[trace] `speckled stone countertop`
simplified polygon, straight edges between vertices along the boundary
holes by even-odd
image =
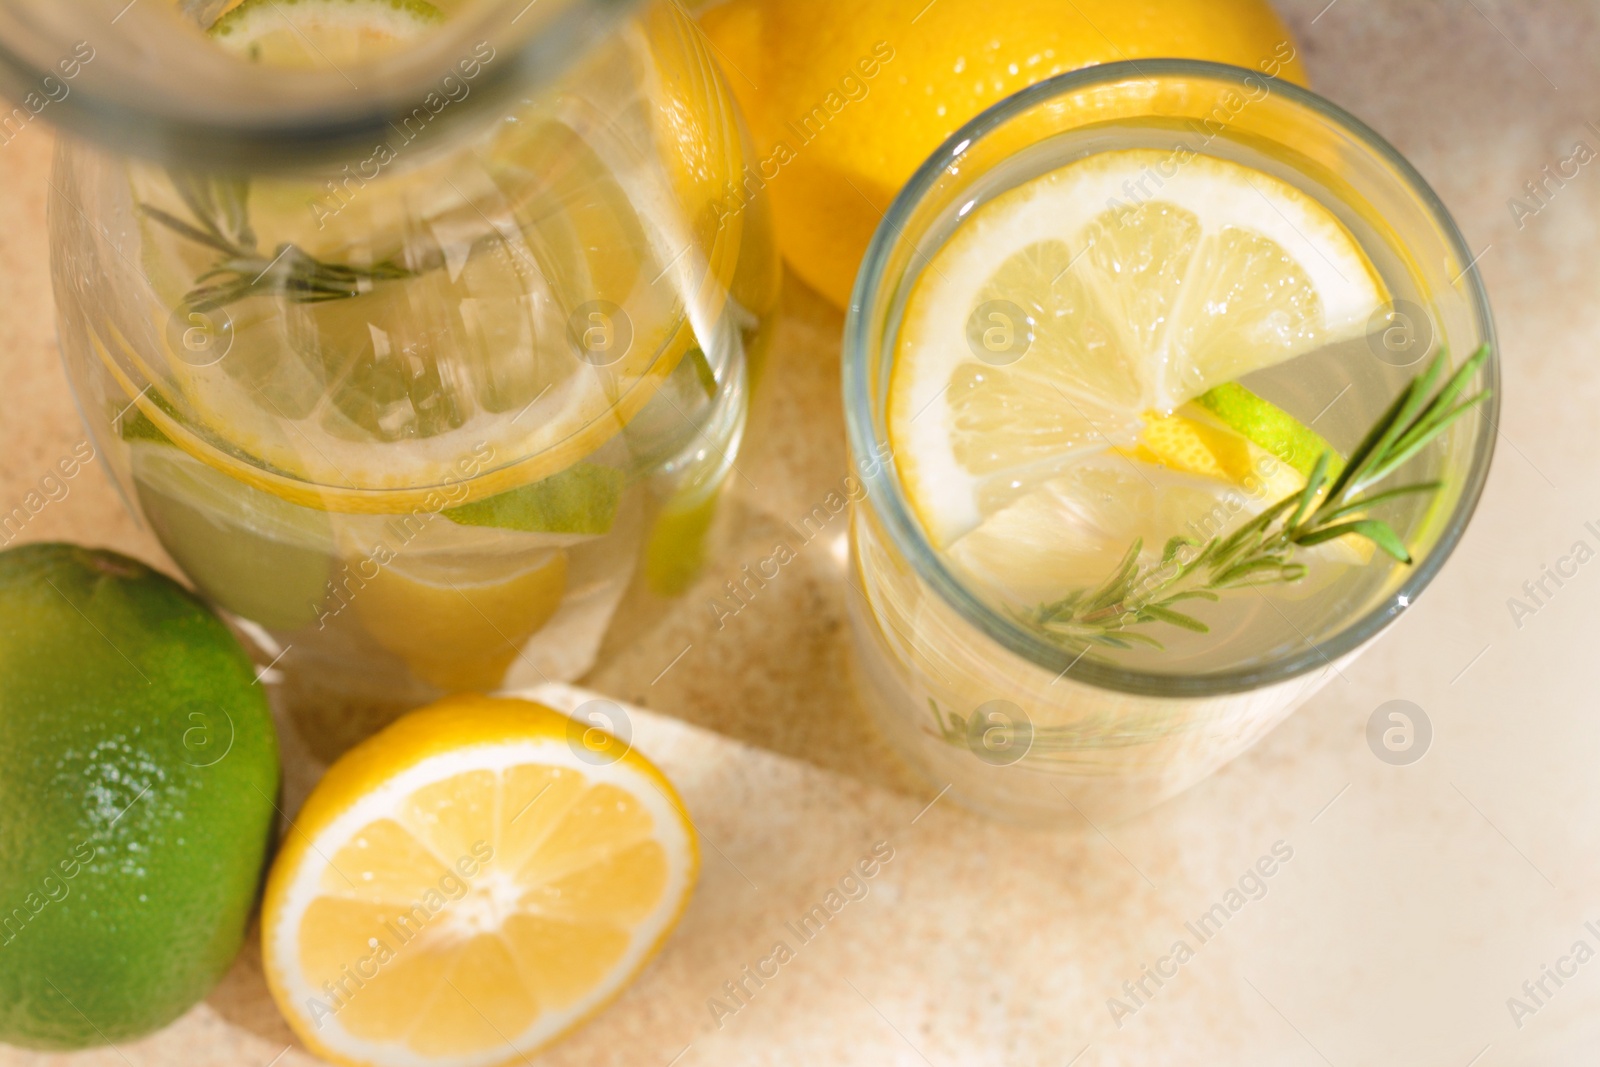
[[[1413,160],[1456,215],[1479,261],[1498,315],[1506,377],[1499,455],[1477,518],[1442,577],[1381,643],[1246,756],[1191,792],[1127,824],[1046,834],[990,824],[959,810],[903,771],[856,706],[848,685],[842,561],[830,529],[720,631],[707,599],[744,564],[765,557],[783,524],[812,509],[846,472],[837,379],[841,315],[793,281],[786,288],[775,348],[709,572],[681,602],[631,598],[584,686],[636,705],[636,742],[679,783],[708,845],[699,892],[664,954],[612,1009],[539,1063],[641,1067],[767,1064],[957,1065],[1296,1064],[1482,1066],[1591,1064],[1600,1058],[1600,963],[1587,963],[1532,1002],[1522,988],[1582,942],[1600,948],[1584,922],[1600,920],[1600,567],[1583,567],[1534,613],[1515,620],[1506,603],[1600,521],[1600,171],[1587,166],[1534,213],[1516,218],[1507,202],[1582,142],[1600,145],[1600,9],[1579,0],[1282,0],[1317,88],[1376,127]],[[52,134],[36,122],[0,151],[0,510],[10,510],[82,436],[55,349],[43,217]],[[123,1046],[62,1057],[0,1049],[0,1067],[312,1064],[272,1008],[253,943],[213,995],[164,1032]],[[894,851],[875,879],[737,1013],[717,1019],[707,1005],[879,841]],[[23,536],[103,543],[171,567],[92,464],[28,524]],[[1431,750],[1407,768],[1380,763],[1364,741],[1369,715],[1391,698],[1418,703],[1434,724]],[[1175,974],[1118,1019],[1107,1004],[1156,965]],[[1233,891],[1248,897],[1204,942],[1186,927]],[[303,794],[317,770],[290,750],[289,802]],[[1160,962],[1180,938],[1193,950],[1181,964]]]

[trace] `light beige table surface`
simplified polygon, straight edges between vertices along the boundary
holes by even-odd
[[[1499,455],[1479,515],[1443,576],[1382,642],[1248,755],[1194,791],[1124,826],[1027,833],[968,816],[901,771],[847,690],[844,586],[832,536],[820,538],[720,632],[707,599],[838,483],[845,470],[837,386],[840,315],[792,280],[786,289],[775,354],[721,528],[718,561],[682,602],[630,601],[585,686],[637,705],[637,743],[678,782],[704,835],[705,872],[685,922],[661,958],[614,1008],[539,1063],[699,1067],[712,1064],[1017,1065],[1218,1064],[1469,1066],[1592,1064],[1600,1059],[1600,962],[1589,961],[1518,1025],[1506,1002],[1581,939],[1600,948],[1600,832],[1600,562],[1585,567],[1518,627],[1507,603],[1600,519],[1600,164],[1592,164],[1519,227],[1506,202],[1581,140],[1600,149],[1600,9],[1579,0],[1284,0],[1316,85],[1399,145],[1454,210],[1483,270],[1498,316],[1507,378]],[[0,511],[9,510],[82,435],[55,353],[44,220],[51,132],[35,124],[0,152]],[[0,1049],[0,1067],[309,1064],[268,1000],[252,945],[215,993],[165,1032],[117,1048],[59,1057]],[[717,1023],[707,1004],[879,840],[895,850],[881,874],[738,1013]],[[27,525],[25,536],[103,543],[171,567],[93,466]],[[1397,697],[1425,708],[1436,736],[1420,763],[1397,769],[1375,759],[1363,736],[1371,711]],[[1185,930],[1277,844],[1293,857],[1204,945]],[[1196,954],[1120,1027],[1106,1004],[1184,937]],[[288,795],[296,803],[317,770],[289,744]]]

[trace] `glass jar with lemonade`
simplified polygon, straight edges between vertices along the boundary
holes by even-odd
[[[635,577],[661,594],[686,586],[744,431],[749,368],[779,281],[764,201],[734,190],[746,160],[741,124],[703,39],[677,4],[583,2],[435,7],[421,0],[247,0],[234,4],[138,5],[113,22],[58,117],[88,137],[62,138],[50,202],[54,278],[64,356],[87,423],[129,501],[196,586],[257,638],[297,699],[328,708],[400,708],[445,692],[575,677],[590,665],[616,605]],[[79,32],[72,15],[32,8],[37,51]]]

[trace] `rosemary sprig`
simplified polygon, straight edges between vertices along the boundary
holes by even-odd
[[[172,186],[195,220],[190,222],[149,204],[139,204],[142,213],[190,241],[216,250],[221,257],[215,265],[195,279],[196,285],[185,295],[185,304],[192,310],[206,312],[260,293],[281,293],[291,302],[308,303],[347,298],[370,290],[376,281],[409,277],[413,272],[389,259],[369,266],[331,263],[315,258],[292,243],[281,243],[270,256],[258,249],[257,239],[249,223],[247,207],[248,183],[243,179],[200,177],[187,172],[170,171]]]
[[[1297,581],[1304,577],[1308,568],[1294,559],[1296,550],[1351,535],[1366,539],[1394,560],[1407,565],[1413,561],[1401,538],[1387,523],[1368,514],[1374,506],[1409,495],[1437,492],[1442,481],[1418,482],[1376,492],[1367,492],[1392,475],[1462,415],[1489,397],[1488,389],[1461,400],[1462,394],[1490,353],[1485,344],[1438,387],[1447,365],[1443,351],[1400,393],[1337,472],[1333,453],[1322,453],[1302,490],[1281,500],[1230,533],[1203,542],[1178,535],[1167,542],[1158,561],[1141,565],[1142,542],[1136,540],[1105,582],[1040,607],[1029,620],[1057,642],[1070,647],[1100,646],[1125,650],[1139,644],[1161,649],[1161,642],[1133,628],[1159,622],[1199,633],[1210,632],[1207,624],[1177,606],[1190,601],[1217,601],[1225,591]]]

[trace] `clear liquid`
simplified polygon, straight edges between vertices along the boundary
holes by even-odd
[[[1403,568],[1378,552],[1366,565],[1353,565],[1302,551],[1297,558],[1311,568],[1301,582],[1225,592],[1218,603],[1193,602],[1183,608],[1209,625],[1204,635],[1169,625],[1145,625],[1139,630],[1161,641],[1162,648],[1093,649],[1087,654],[1133,670],[1183,675],[1246,667],[1302,653],[1363,614],[1400,579]],[[1398,352],[1384,342],[1391,320],[1382,319],[1366,339],[1330,345],[1246,376],[1240,383],[1313,428],[1346,456],[1434,351],[1421,337],[1411,337]],[[1205,145],[1204,152],[1269,173],[1317,199],[1348,227],[1385,282],[1397,308],[1425,308],[1429,302],[1389,241],[1335,193],[1289,162],[1249,144],[1218,138]],[[1176,143],[1194,143],[1194,135],[1162,122],[1111,127],[1093,135],[1078,131],[1038,143],[984,175],[972,194],[980,203],[1057,168],[1101,152],[1134,148],[1172,149]],[[1380,506],[1374,514],[1387,522],[1411,545],[1431,506],[1426,496]],[[1187,532],[1202,539],[1207,532],[1225,534],[1277,499],[1251,499],[1244,489],[1230,489],[1230,495],[1252,506],[1237,516],[1208,524],[1205,513],[1197,514]],[[1433,446],[1392,477],[1391,486],[1438,477],[1444,460],[1442,447]],[[926,248],[945,243],[973,208],[958,214],[952,209],[924,242]],[[1032,605],[1012,603],[983,589],[981,580],[972,581],[976,591],[1008,614],[1025,613]],[[1080,588],[1097,587],[1107,573],[1082,574]],[[1148,546],[1144,562],[1153,562],[1160,546]],[[1073,239],[1070,234],[1043,234],[1041,238]],[[1437,309],[1427,309],[1432,321],[1440,321]],[[958,574],[965,573],[957,562],[946,560]]]
[[[307,737],[334,753],[395,712],[446,692],[577,677],[588,667],[620,598],[641,570],[656,593],[680,592],[700,561],[707,526],[743,435],[750,369],[777,293],[777,263],[763,200],[720,211],[744,155],[728,94],[691,23],[672,3],[655,3],[550,89],[475,129],[396,130],[399,155],[389,163],[306,175],[188,176],[74,145],[64,149],[55,180],[84,211],[57,211],[56,260],[64,352],[86,415],[134,505],[198,589],[250,627],[308,723]],[[323,301],[296,297],[294,287],[319,276],[291,269],[306,259],[357,272],[351,291]],[[220,271],[232,258],[192,233],[209,222],[259,262]],[[212,307],[195,298],[199,287],[257,279]],[[220,207],[225,181],[240,189],[248,228]],[[482,506],[517,499],[520,518],[484,520]]]

